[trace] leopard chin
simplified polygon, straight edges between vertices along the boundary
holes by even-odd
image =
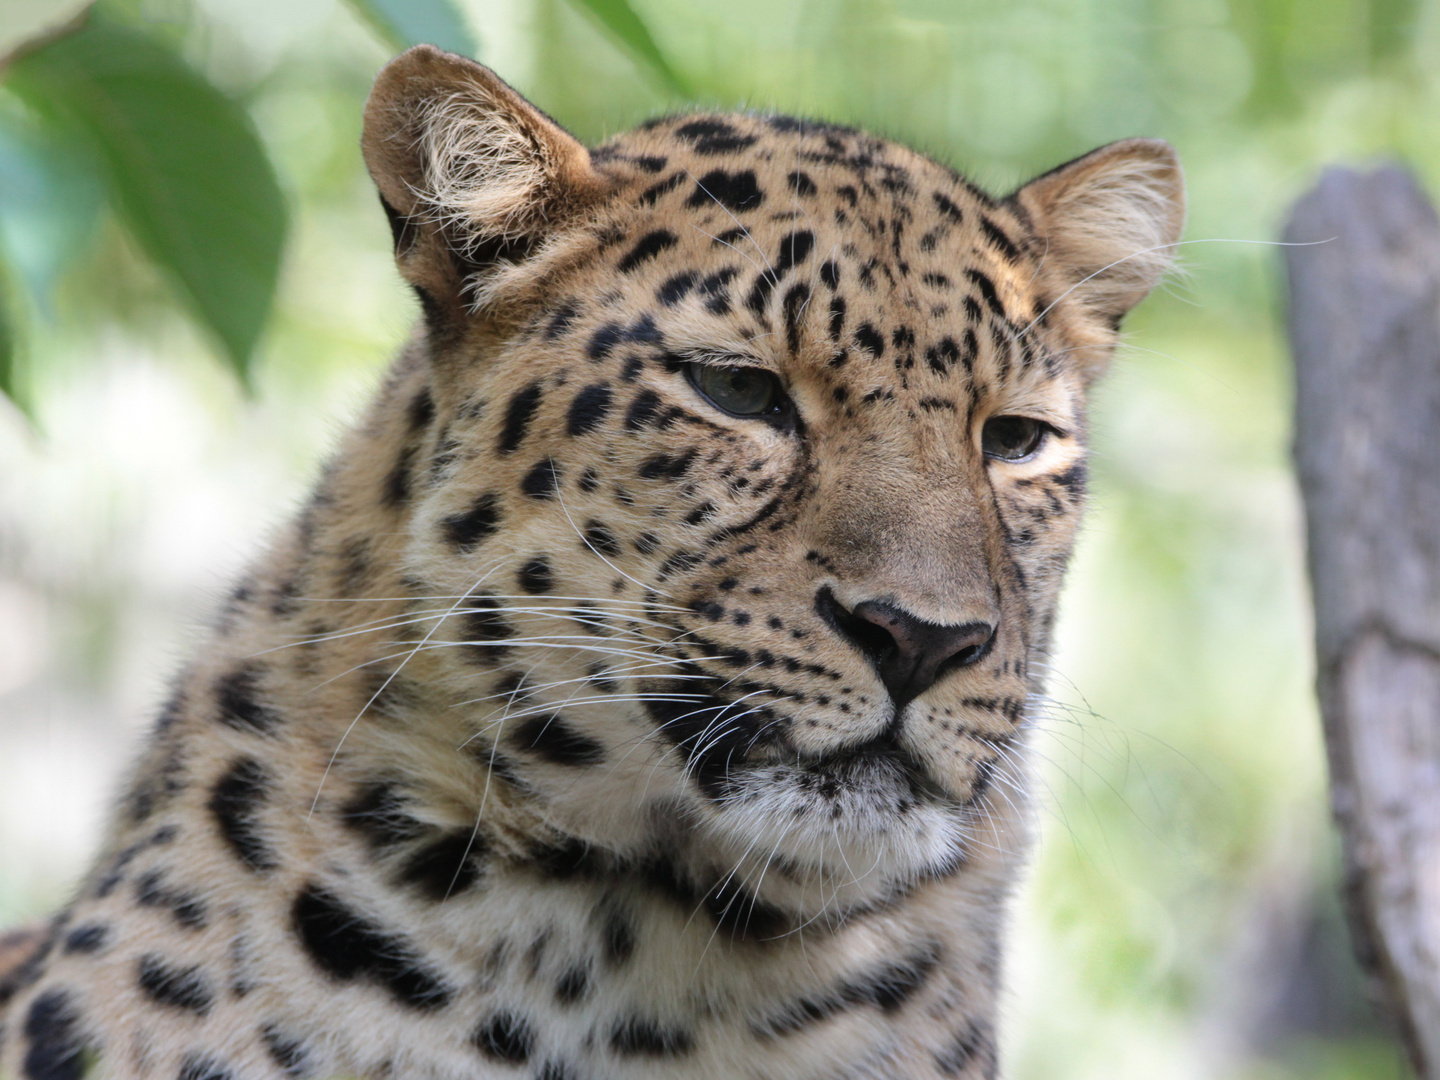
[[[716,803],[706,822],[727,852],[741,849],[766,861],[783,860],[793,873],[813,875],[817,888],[831,890],[832,904],[867,903],[926,879],[952,874],[964,863],[976,842],[984,842],[985,826],[971,801],[956,799],[928,777],[920,763],[900,752],[864,750],[818,759],[748,768],[732,779],[730,792]]]

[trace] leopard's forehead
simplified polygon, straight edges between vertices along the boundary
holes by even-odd
[[[1036,268],[1029,228],[1017,203],[995,200],[960,175],[905,147],[848,128],[782,117],[707,115],[663,119],[608,141],[591,155],[597,165],[626,189],[616,203],[631,211],[606,239],[627,246],[614,266],[623,278],[651,276],[675,263],[658,257],[673,249],[689,253],[697,264],[724,263],[733,273],[735,307],[770,332],[779,331],[790,354],[798,354],[801,317],[823,314],[837,347],[822,358],[834,368],[839,350],[854,345],[857,359],[885,360],[902,373],[922,363],[939,373],[953,365],[962,351],[978,352],[979,342],[946,337],[946,328],[961,320],[978,324],[987,311],[1019,328],[1040,317],[1050,301],[1032,288]],[[656,299],[667,306],[719,282],[682,274],[667,277]],[[850,342],[839,335],[851,305],[890,322],[889,327],[855,325]],[[819,314],[808,309],[822,288],[847,294],[844,304],[827,304]]]
[[[1084,373],[1064,364],[1066,307],[1039,285],[1044,252],[1017,200],[995,199],[953,170],[904,147],[853,129],[785,117],[717,114],[670,117],[617,136],[592,151],[592,162],[615,188],[605,211],[587,231],[584,270],[547,294],[530,331],[551,346],[574,333],[584,336],[583,351],[592,362],[658,349],[671,357],[719,353],[778,370],[805,395],[853,421],[878,410],[886,437],[901,425],[958,413],[967,421],[1001,395],[1073,422]]]

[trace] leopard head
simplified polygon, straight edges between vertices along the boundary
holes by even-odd
[[[467,747],[548,827],[620,859],[671,844],[693,872],[726,867],[774,903],[797,911],[858,904],[1019,846],[1024,734],[1084,496],[1087,392],[1111,355],[1121,318],[1163,274],[1183,220],[1182,174],[1168,145],[1138,138],[1097,149],[997,199],[921,154],[848,128],[778,116],[692,114],[653,121],[589,150],[485,68],[422,45],[384,70],[368,103],[363,150],[393,227],[398,265],[423,305],[420,483],[405,521],[405,581],[429,622],[417,620],[415,665],[454,745]]]

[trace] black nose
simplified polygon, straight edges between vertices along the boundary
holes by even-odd
[[[990,623],[939,624],[927,622],[889,603],[877,600],[863,601],[847,612],[826,588],[817,597],[818,611],[840,634],[858,647],[874,664],[898,710],[931,686],[947,672],[976,662],[991,648],[996,628]]]

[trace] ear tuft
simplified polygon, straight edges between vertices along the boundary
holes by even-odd
[[[362,150],[390,221],[401,270],[422,294],[422,302],[457,316],[463,308],[461,295],[491,263],[523,257],[557,227],[580,214],[600,197],[606,186],[592,168],[587,149],[488,69],[464,58],[421,44],[387,65],[377,78],[366,106]]]
[[[1183,175],[1173,149],[1162,140],[1132,139],[1109,144],[1047,173],[1025,185],[1013,196],[1031,216],[1051,273],[1058,272],[1061,286],[1102,320],[1114,324],[1151,291],[1169,267],[1184,224],[1185,202]]]

